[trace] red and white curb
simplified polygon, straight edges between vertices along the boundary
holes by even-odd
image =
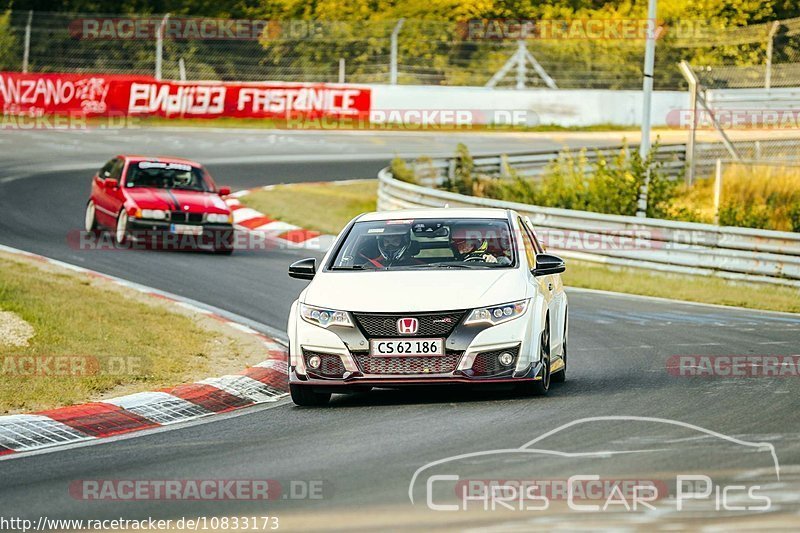
[[[285,346],[275,339],[242,324],[164,292],[32,253],[0,245],[0,251],[23,256],[102,279],[172,302],[180,306],[211,317],[256,337],[264,344],[269,355],[268,359],[237,374],[212,378],[159,391],[138,393],[101,401],[43,411],[38,413],[0,416],[0,457],[5,458],[14,454],[49,447],[102,438],[191,420],[258,404],[277,401],[287,393],[287,352]]]
[[[237,191],[226,197],[225,202],[232,209],[234,224],[240,230],[261,234],[268,240],[281,247],[287,248],[315,250],[325,252],[334,244],[335,236],[322,234],[316,231],[305,229],[270,217],[241,203],[239,199],[255,191],[272,189],[277,185],[270,185],[262,187]]]

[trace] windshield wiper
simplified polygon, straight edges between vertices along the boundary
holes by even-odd
[[[416,265],[409,265],[410,268],[444,268],[467,269],[486,268],[482,265],[478,264],[473,264],[457,262],[437,262],[435,263],[431,263]]]
[[[351,266],[335,266],[331,267],[331,270],[363,270],[366,268],[362,265],[353,265]]]

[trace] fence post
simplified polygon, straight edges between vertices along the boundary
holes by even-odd
[[[766,56],[765,87],[768,91],[771,87],[771,75],[774,38],[780,26],[780,21],[775,21],[772,25],[769,32],[768,37]]]
[[[339,83],[345,83],[345,57],[344,59],[343,57],[339,59],[339,72],[338,79]]]
[[[697,122],[697,101],[698,81],[689,64],[684,59],[679,65],[680,70],[689,85],[690,97],[690,102],[689,104],[691,116],[691,123],[689,135],[686,147],[685,159],[686,169],[686,179],[689,185],[693,183],[695,168],[695,145]]]
[[[184,82],[186,81],[186,73],[185,62],[183,57],[180,57],[178,67],[179,65],[179,76],[181,81]]]
[[[398,74],[397,70],[398,66],[398,36],[405,19],[401,17],[396,24],[391,34],[390,66],[390,85],[396,85]]]
[[[165,26],[170,15],[167,13],[163,18],[156,34],[156,45],[155,68],[155,80],[161,80],[162,78],[163,43],[163,38]]]
[[[30,10],[28,14],[27,23],[25,28],[24,45],[22,68],[22,73],[27,73],[29,68],[30,43],[32,23],[33,14],[33,10]]]
[[[717,157],[715,164],[714,200],[714,224],[719,226],[719,218],[721,194],[722,182],[722,160]]]
[[[650,180],[651,168],[648,164],[646,171],[644,183],[640,188],[640,192],[638,201],[637,206],[636,217],[645,218],[647,215],[646,209],[647,210],[649,186]]]
[[[651,106],[653,86],[656,28],[657,0],[649,0],[648,5],[648,28],[643,69],[643,100],[640,151],[641,160],[646,160],[650,150],[651,114]]]
[[[526,73],[526,48],[523,40],[518,40],[518,49],[516,53],[517,58],[516,81],[516,89],[519,90],[525,89]]]

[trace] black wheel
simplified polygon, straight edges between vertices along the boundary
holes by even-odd
[[[549,319],[540,338],[540,358],[544,363],[540,375],[540,379],[523,384],[523,390],[527,395],[536,396],[543,396],[547,394],[549,390],[551,381],[550,364],[549,344],[550,340],[549,335]]]
[[[234,237],[232,232],[227,232],[224,234],[215,236],[214,243],[214,253],[221,255],[231,255],[234,250]]]
[[[290,392],[292,400],[297,406],[322,406],[327,404],[331,397],[331,393],[320,393],[316,392],[309,386],[290,384]]]
[[[567,356],[568,324],[568,311],[565,317],[565,323],[563,336],[563,340],[562,359],[564,366],[558,371],[552,374],[551,378],[551,382],[559,383],[563,383],[566,379],[567,361]]]

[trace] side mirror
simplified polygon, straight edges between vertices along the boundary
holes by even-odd
[[[223,187],[219,187],[218,195],[222,196],[226,196],[231,194],[231,188],[226,186],[221,186]]]
[[[298,279],[310,280],[314,277],[316,270],[316,258],[308,258],[306,259],[300,260],[293,263],[289,266],[288,272],[290,277]]]
[[[117,179],[107,178],[104,183],[107,190],[108,189],[114,189],[118,188],[119,184],[118,180]]]
[[[564,260],[557,256],[544,253],[536,254],[536,265],[532,272],[533,276],[539,276],[557,274],[564,272],[566,268]]]

